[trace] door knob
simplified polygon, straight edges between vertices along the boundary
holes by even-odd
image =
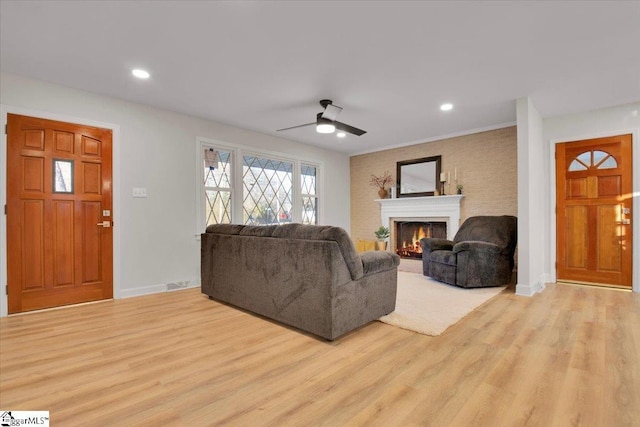
[[[101,222],[96,225],[101,226],[107,228],[111,227],[111,222],[107,220],[102,222]]]

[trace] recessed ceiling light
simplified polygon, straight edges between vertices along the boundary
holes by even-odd
[[[132,72],[133,75],[138,78],[142,79],[146,79],[150,77],[150,75],[146,70],[140,69],[133,69]]]
[[[441,111],[449,111],[453,109],[453,105],[450,103],[445,103],[440,106]]]
[[[335,135],[340,138],[344,138],[346,135],[346,133],[344,132],[339,132]]]

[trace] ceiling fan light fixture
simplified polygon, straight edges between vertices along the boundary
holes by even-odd
[[[451,111],[453,109],[453,105],[450,103],[445,103],[441,105],[440,108],[441,111]]]
[[[335,132],[336,128],[332,121],[329,120],[321,117],[322,116],[318,115],[317,120],[316,130],[318,133],[329,134]]]
[[[331,124],[321,123],[317,125],[316,130],[318,133],[329,134],[334,132],[335,130],[335,126]]]
[[[342,131],[341,131],[336,134],[336,135],[338,138],[342,138],[346,137],[346,133]]]

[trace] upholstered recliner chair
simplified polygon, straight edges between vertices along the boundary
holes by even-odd
[[[510,282],[514,265],[514,256],[517,239],[517,218],[513,216],[478,216],[468,218],[461,226],[452,241],[434,238],[424,238],[420,240],[423,251],[423,274],[439,281],[467,288],[498,286],[504,285]]]

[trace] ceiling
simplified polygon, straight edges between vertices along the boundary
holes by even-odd
[[[640,1],[569,2],[414,2],[386,1],[299,2],[109,1],[0,1],[0,63],[2,71],[17,74],[174,111],[351,154],[370,151],[515,123],[516,118],[515,99],[528,95],[544,118],[640,101]],[[368,131],[362,137],[317,134],[313,126],[278,133],[274,130],[314,121],[324,97],[344,108],[337,120]],[[148,70],[152,77],[145,81],[135,79],[130,72],[136,66]],[[454,110],[444,113],[438,109],[443,102],[453,102]]]

